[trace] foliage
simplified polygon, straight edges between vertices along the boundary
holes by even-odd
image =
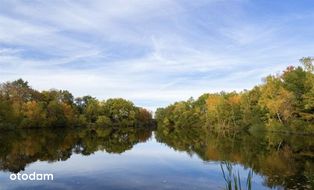
[[[52,89],[53,90],[39,92],[31,88],[26,81],[19,79],[12,82],[8,82],[0,84],[0,128],[6,129],[17,128],[34,128],[57,127],[74,127],[78,126],[85,127],[99,126],[104,127],[113,125],[126,126],[148,126],[152,124],[152,118],[151,113],[143,108],[138,108],[131,102],[121,98],[115,99],[110,99],[106,101],[100,101],[90,96],[87,96],[75,98],[69,91]]]
[[[301,58],[302,67],[296,67],[290,66],[281,74],[267,76],[264,80],[263,84],[256,86],[251,90],[247,90],[240,92],[224,92],[208,94],[204,94],[196,100],[190,99],[186,101],[177,102],[166,107],[157,109],[156,114],[156,119],[158,123],[158,127],[165,131],[170,131],[179,128],[186,127],[191,129],[197,126],[201,126],[222,134],[233,133],[237,133],[244,130],[250,130],[261,129],[264,124],[267,130],[303,133],[314,133],[314,89],[313,58]]]

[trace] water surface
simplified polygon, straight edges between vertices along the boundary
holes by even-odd
[[[166,132],[160,131],[154,132],[148,129],[120,128],[110,129],[85,129],[67,130],[63,129],[47,130],[32,130],[2,131],[0,137],[0,189],[124,189],[224,189],[226,182],[223,177],[222,170],[227,163],[233,165],[233,172],[239,174],[242,185],[245,186],[248,173],[253,171],[252,185],[254,189],[312,189],[314,182],[314,138],[303,136],[295,136],[272,134],[261,134],[257,135],[247,134],[232,136],[227,136],[179,131]],[[51,173],[55,176],[53,181],[11,181],[9,177],[11,173]]]

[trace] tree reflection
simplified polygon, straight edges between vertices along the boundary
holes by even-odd
[[[69,159],[73,153],[85,155],[89,155],[97,151],[102,151],[119,154],[131,149],[136,144],[140,142],[144,142],[149,139],[152,133],[152,129],[142,128],[126,127],[120,128],[95,128],[73,129],[44,129],[38,130],[34,129],[28,130],[3,131],[0,136],[0,142],[1,146],[0,151],[0,169],[6,171],[14,172],[16,173],[25,169],[26,165],[39,160],[51,162]]]
[[[239,134],[235,136],[224,136],[208,132],[205,128],[188,128],[184,127],[180,128],[172,128],[159,126],[156,133],[156,139],[160,142],[164,143],[178,151],[183,151],[191,155],[195,154],[205,161],[226,161],[233,164],[240,164],[246,168],[251,168],[256,173],[265,177],[263,183],[269,187],[284,187],[290,189],[296,188],[301,189],[308,189],[314,186],[314,139],[309,136],[300,136],[282,135],[271,133],[249,134]]]
[[[314,186],[314,139],[309,136],[300,136],[282,135],[271,133],[250,134],[246,133],[228,136],[224,136],[210,132],[205,128],[197,127],[185,128],[173,128],[158,126],[155,136],[158,141],[167,145],[178,151],[186,152],[190,155],[196,154],[200,158],[205,161],[227,162],[233,165],[239,164],[246,168],[250,169],[255,173],[264,177],[264,185],[275,188],[282,187],[286,189],[309,189]],[[1,132],[0,139],[0,170],[14,172],[19,172],[24,169],[29,164],[38,160],[52,162],[63,160],[67,160],[73,154],[89,155],[99,151],[115,154],[119,154],[131,149],[136,143],[148,141],[152,134],[152,130],[147,128],[125,127],[110,127],[106,128],[94,127],[95,128],[71,129],[38,129],[6,131]]]

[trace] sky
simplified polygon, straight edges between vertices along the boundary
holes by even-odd
[[[176,101],[185,100],[191,97],[198,98],[202,93],[249,89],[262,82],[262,78],[270,74],[276,74],[289,65],[298,65],[298,60],[305,56],[314,56],[314,0],[308,0],[193,0],[84,0],[64,1],[60,0],[30,1],[0,0],[0,82],[10,81],[20,78],[28,81],[33,88],[43,90],[55,88],[69,90],[75,96],[90,95],[100,99],[120,97],[133,101],[137,105],[153,110]]]

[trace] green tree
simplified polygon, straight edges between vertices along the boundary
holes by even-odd
[[[47,107],[47,120],[48,126],[55,127],[66,127],[67,123],[67,120],[65,114],[64,114],[62,106],[58,101],[54,100],[52,101],[50,101]]]
[[[101,108],[98,100],[94,99],[91,99],[87,102],[86,107],[83,113],[86,117],[88,122],[95,123],[97,119],[100,114]]]
[[[313,58],[307,57],[308,58],[303,58],[300,60],[303,65],[306,72],[306,76],[305,85],[307,90],[303,95],[304,105],[304,109],[302,113],[300,114],[304,120],[308,121],[313,123],[314,121],[314,73],[313,75],[314,69],[313,63],[314,59]]]
[[[133,104],[132,102],[125,100],[121,98],[116,98],[118,99],[109,99],[105,102],[103,107],[105,115],[110,118],[113,123],[118,123],[118,124],[130,126],[135,124],[136,122],[136,115],[137,109]]]
[[[109,117],[102,115],[100,117],[99,115],[96,121],[96,125],[99,127],[108,127],[112,125],[112,123]]]

